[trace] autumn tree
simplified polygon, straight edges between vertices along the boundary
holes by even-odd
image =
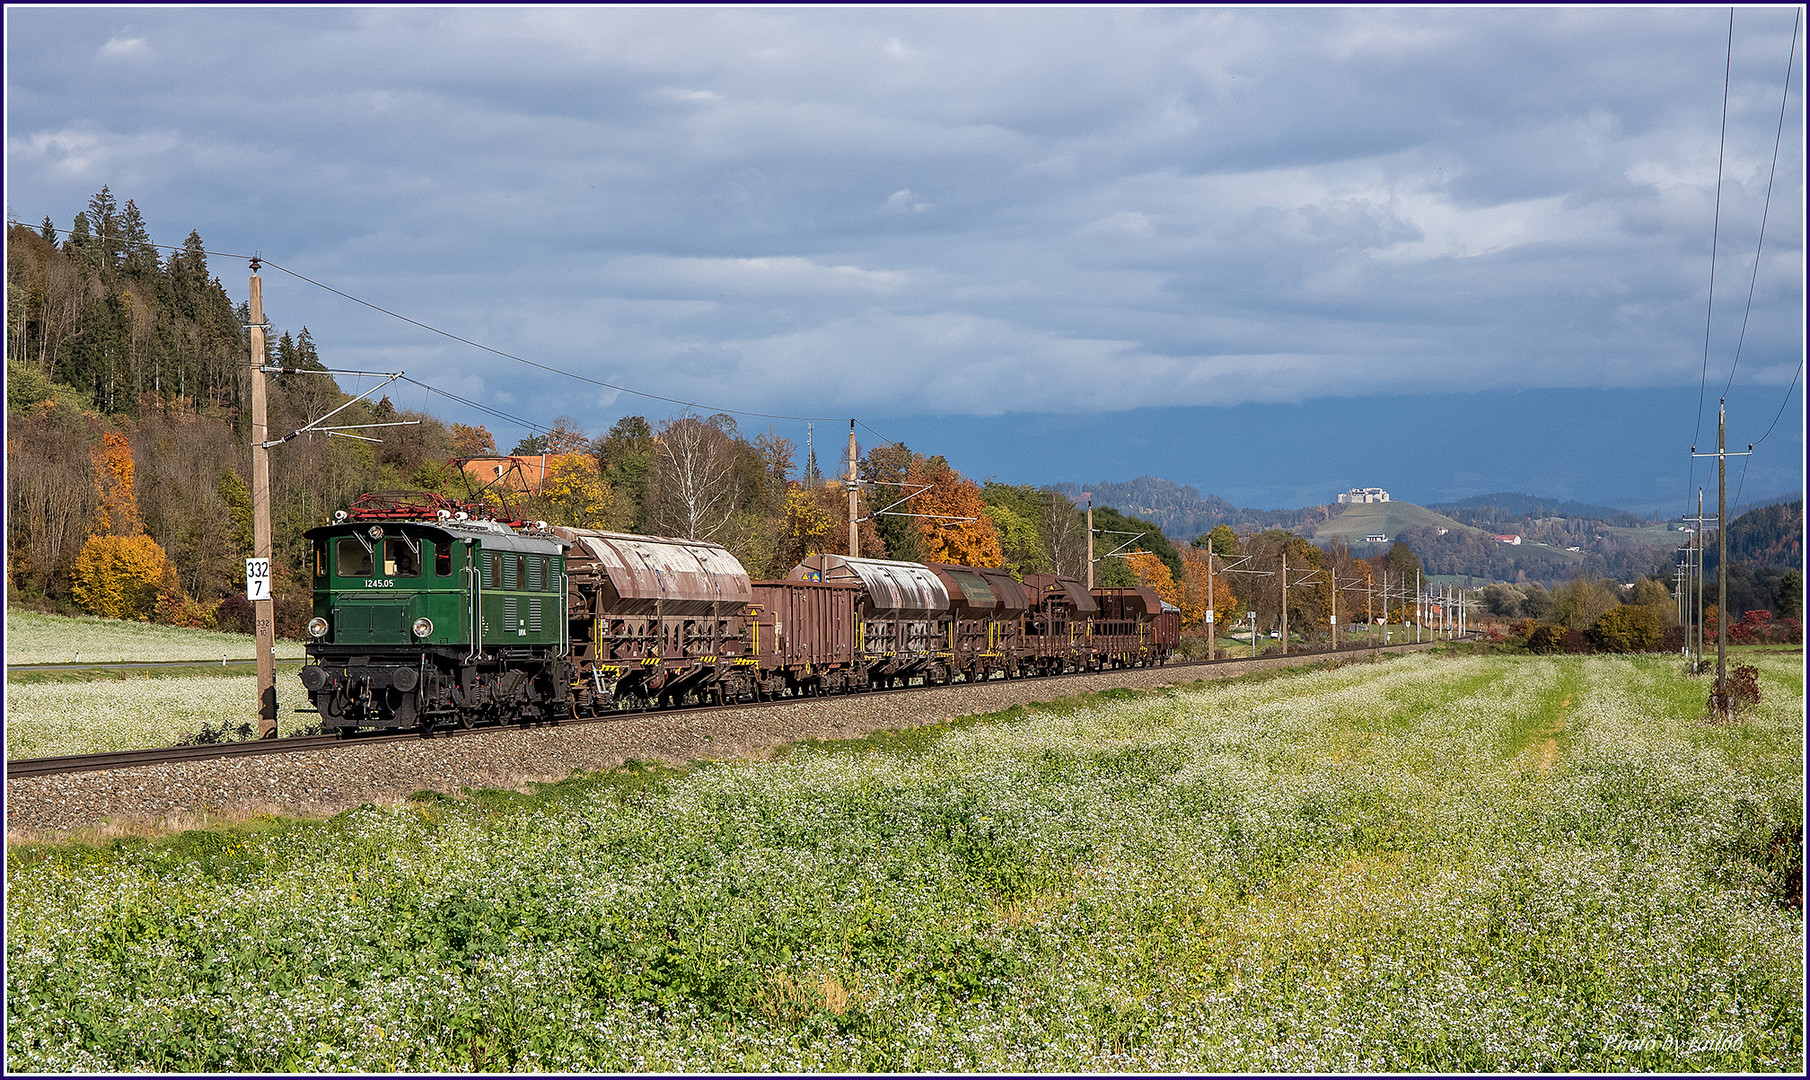
[[[912,512],[909,502],[892,508],[892,513],[883,510],[904,499],[911,488],[903,486],[909,472],[920,457],[901,443],[886,443],[869,449],[859,465],[858,476],[869,493],[877,513],[873,524],[890,558],[901,561],[924,562],[929,558],[928,549],[916,520],[902,515]],[[811,487],[807,474],[806,486]]]
[[[1141,550],[1133,550],[1120,554],[1125,564],[1132,572],[1138,587],[1152,589],[1164,601],[1179,608],[1182,595],[1180,587],[1166,564],[1157,555]]]
[[[94,535],[132,536],[144,532],[134,490],[135,466],[131,446],[125,435],[115,431],[107,431],[91,454],[91,469],[98,507],[91,531]]]
[[[1181,600],[1174,602],[1181,608],[1183,625],[1204,623],[1205,613],[1209,607],[1214,610],[1216,623],[1223,625],[1235,623],[1243,618],[1243,610],[1233,591],[1228,574],[1216,570],[1211,576],[1211,596],[1208,595],[1208,553],[1192,548],[1180,552],[1184,570],[1181,586]]]
[[[916,521],[929,561],[979,567],[998,567],[1003,560],[998,534],[991,519],[987,517],[978,485],[961,476],[941,455],[914,461],[906,476],[907,491],[923,487],[908,504],[913,513],[926,516],[907,520]]]
[[[455,422],[447,426],[454,456],[458,458],[492,457],[499,456],[494,437],[484,426],[470,426]]]
[[[574,452],[550,456],[539,494],[530,503],[530,511],[551,524],[588,529],[606,529],[612,512],[613,494],[602,477],[595,458],[588,453]]]
[[[177,591],[176,572],[161,547],[148,536],[141,533],[133,536],[105,535],[90,536],[77,557],[72,572],[71,596],[88,612],[101,617],[119,619],[147,619],[157,605],[160,593]]]

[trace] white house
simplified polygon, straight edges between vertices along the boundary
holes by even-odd
[[[1390,502],[1390,495],[1384,490],[1376,486],[1366,488],[1354,488],[1337,496],[1337,502],[1341,504],[1352,503],[1367,503]]]

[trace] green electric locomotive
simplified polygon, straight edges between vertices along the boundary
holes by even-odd
[[[367,728],[430,728],[439,724],[466,726],[493,720],[534,721],[568,715],[572,671],[566,613],[566,541],[540,530],[523,529],[457,512],[376,502],[337,513],[334,522],[305,532],[313,547],[313,616],[301,679],[327,731]]]

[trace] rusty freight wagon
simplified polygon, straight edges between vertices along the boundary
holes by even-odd
[[[749,606],[755,595],[743,566],[725,548],[708,542],[557,527],[550,531],[569,545],[567,599],[572,659],[576,667],[573,710],[582,716],[610,710],[618,702],[671,705],[689,695],[720,700],[738,698],[753,691]]]
[[[936,573],[920,564],[829,554],[810,555],[787,576],[790,581],[845,583],[861,587],[857,645],[864,659],[869,683],[881,686],[902,685],[910,679],[921,676],[926,684],[948,682],[952,655],[947,643],[945,623],[950,609],[950,597]]]
[[[1093,666],[1119,668],[1147,665],[1164,662],[1175,643],[1166,639],[1163,622],[1165,604],[1154,590],[1146,588],[1095,588],[1091,593],[1098,607],[1090,628],[1090,637],[1093,648]]]
[[[1045,574],[1026,574],[1022,583],[1029,601],[1024,616],[1019,640],[1018,669],[1022,674],[1050,674],[1084,669],[1092,652],[1087,633],[1098,608],[1096,602],[1081,582],[1071,578]]]
[[[1014,661],[1028,599],[1025,589],[1005,571],[944,564],[925,564],[942,583],[951,601],[944,637],[951,656],[950,669],[955,676],[974,681],[992,677],[996,673],[1014,675]]]

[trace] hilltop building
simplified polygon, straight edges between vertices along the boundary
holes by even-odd
[[[1337,496],[1337,502],[1341,504],[1354,503],[1381,503],[1390,501],[1389,493],[1379,487],[1369,487],[1365,488],[1354,488]]]

